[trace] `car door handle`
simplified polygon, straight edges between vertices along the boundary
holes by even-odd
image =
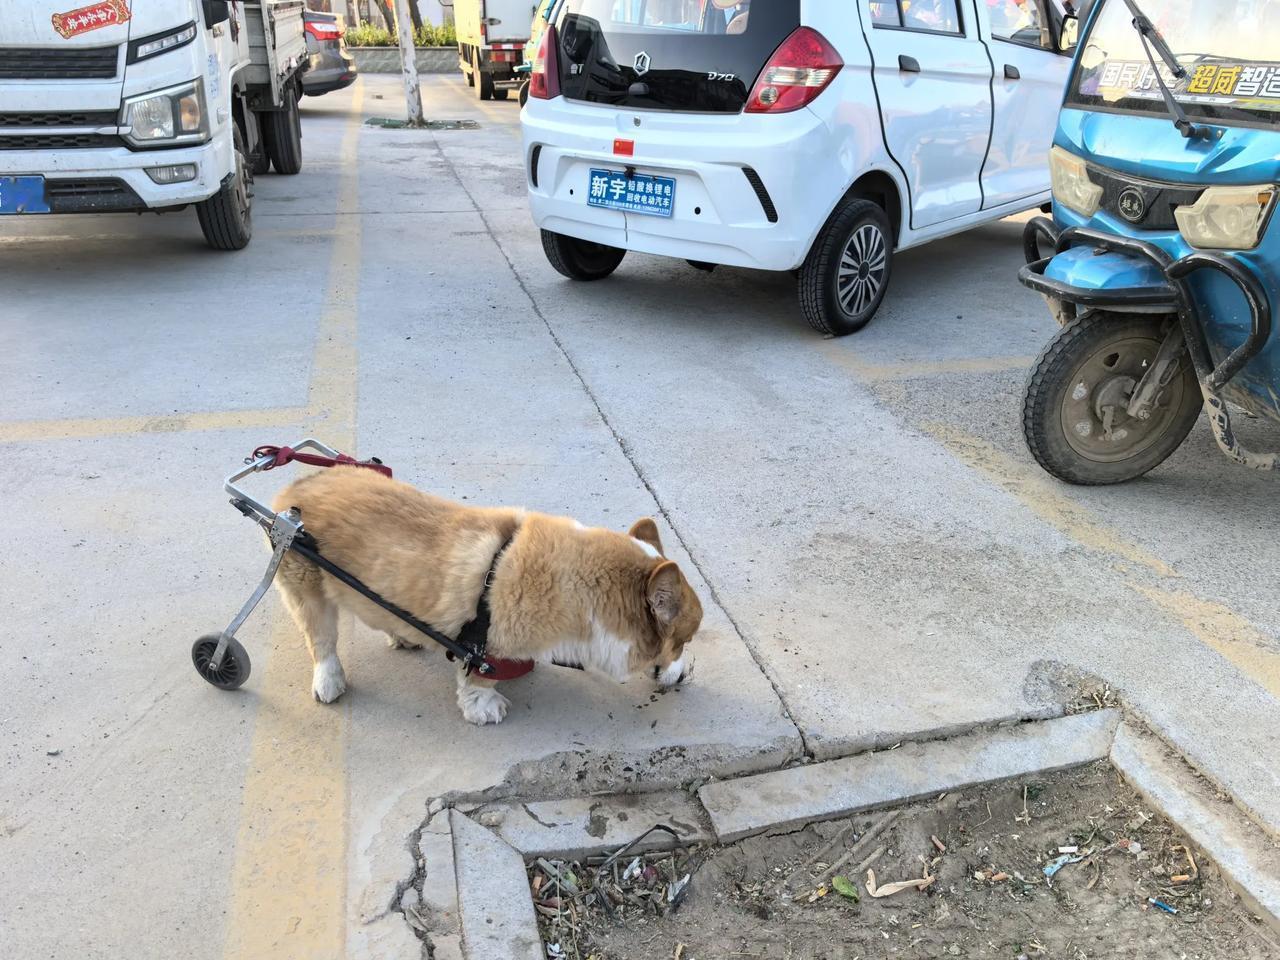
[[[921,68],[917,59],[913,57],[905,55],[899,55],[898,60],[900,71],[904,72],[921,73]]]
[[[1019,80],[1021,75],[1019,70],[1016,66],[1009,64],[1004,64],[1004,75],[1006,79],[1013,80]]]

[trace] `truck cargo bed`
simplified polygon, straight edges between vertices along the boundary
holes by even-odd
[[[245,20],[251,62],[244,70],[245,81],[252,86],[268,87],[271,92],[271,102],[277,106],[282,105],[286,83],[306,60],[306,43],[303,16],[304,0],[261,0],[261,2],[245,4]]]

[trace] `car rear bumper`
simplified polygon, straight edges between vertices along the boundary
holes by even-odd
[[[208,199],[217,192],[225,175],[231,170],[230,144],[220,145],[216,139],[196,147],[142,151],[132,151],[124,147],[60,150],[0,151],[0,176],[40,175],[46,179],[46,201],[53,213],[129,211],[179,206]],[[196,164],[196,179],[183,183],[163,185],[154,183],[146,168],[179,164]]]
[[[543,229],[636,251],[721,264],[776,270],[794,269],[803,262],[815,236],[844,188],[845,177],[826,122],[809,109],[778,115],[718,115],[612,109],[558,99],[548,101],[530,100],[522,114],[528,193],[535,222]],[[673,215],[667,218],[588,207],[586,202],[592,167],[675,178],[677,182]],[[634,141],[634,155],[623,157],[614,153],[615,138]]]

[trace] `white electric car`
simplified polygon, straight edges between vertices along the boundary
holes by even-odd
[[[569,278],[594,281],[613,273],[628,250],[685,259],[704,269],[717,264],[796,272],[803,314],[822,333],[845,334],[858,330],[872,318],[888,288],[894,252],[1043,204],[1049,200],[1048,152],[1069,66],[1067,0],[561,0],[550,12],[522,117],[529,199],[551,265]]]

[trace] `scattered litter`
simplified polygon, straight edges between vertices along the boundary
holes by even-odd
[[[1075,854],[1079,852],[1079,847],[1075,845],[1070,845],[1066,846],[1058,846],[1058,854]]]
[[[1155,898],[1148,898],[1148,903],[1153,906],[1162,911],[1172,915],[1178,915],[1178,909]]]
[[[691,874],[685,874],[681,879],[668,885],[667,890],[667,902],[673,904],[677,902],[688,885],[691,878]]]
[[[551,960],[558,960],[564,956],[564,950],[558,942],[551,942],[546,944],[546,951],[547,957]]]
[[[805,898],[807,903],[813,903],[822,898],[826,897],[829,892],[828,888],[824,883],[814,890]]]
[[[1177,884],[1183,884],[1188,883],[1198,878],[1199,871],[1191,851],[1187,846],[1174,846],[1174,850],[1181,849],[1185,854],[1188,865],[1188,872],[1180,874],[1174,875],[1170,878],[1172,883]]]
[[[685,944],[682,942],[677,942],[673,954],[672,960],[682,960],[685,949]]]
[[[947,848],[943,842],[935,835],[931,835],[930,840],[939,853],[945,853]]]
[[[842,896],[856,903],[860,901],[860,897],[855,884],[846,877],[842,875],[838,875],[832,878],[831,884],[833,889]]]
[[[1062,854],[1052,860],[1044,866],[1043,871],[1045,877],[1051,879],[1066,865],[1077,863],[1081,862],[1085,857],[1081,855]]]
[[[868,869],[866,879],[867,892],[874,898],[889,897],[908,889],[924,890],[935,882],[936,876],[926,876],[919,879],[900,881],[878,886],[876,882],[874,870]]]
[[[46,751],[47,756],[54,757],[58,756],[62,753],[61,749],[54,749]]]

